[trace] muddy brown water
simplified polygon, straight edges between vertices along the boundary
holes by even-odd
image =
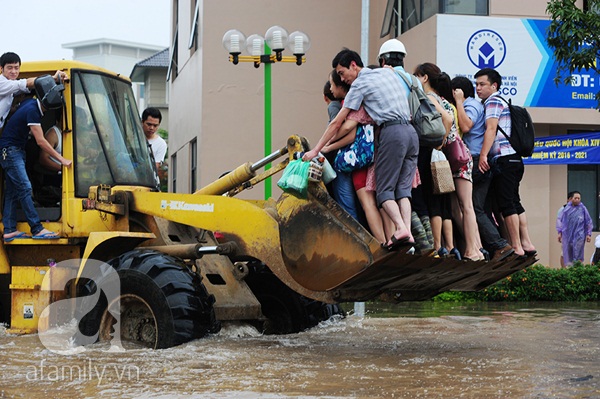
[[[7,334],[5,328],[0,327],[0,398],[242,398],[531,398],[600,398],[600,304],[505,304],[439,305],[428,302],[389,306],[368,304],[365,318],[351,315],[344,319],[331,319],[310,330],[294,335],[263,336],[252,327],[240,324],[227,324],[219,334],[166,350],[135,349],[124,352],[110,352],[107,345],[96,343],[80,354],[60,355],[45,349],[37,335],[19,336]]]

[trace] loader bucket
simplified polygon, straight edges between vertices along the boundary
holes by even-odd
[[[301,199],[289,194],[283,194],[276,205],[279,219],[281,250],[286,269],[296,282],[311,291],[328,291],[340,302],[379,298],[386,301],[421,300],[430,298],[441,292],[452,290],[476,291],[534,263],[535,257],[518,260],[515,256],[499,263],[489,263],[482,261],[459,261],[455,259],[433,257],[431,253],[414,255],[405,253],[407,249],[391,252],[384,248],[354,219],[339,207],[320,184],[309,184],[309,199]]]

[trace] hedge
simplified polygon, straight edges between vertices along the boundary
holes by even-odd
[[[431,300],[443,302],[505,301],[517,302],[538,301],[571,301],[575,302],[596,301],[600,300],[600,265],[585,265],[577,261],[572,267],[559,269],[551,268],[538,264],[518,272],[478,292],[447,292],[438,295]]]

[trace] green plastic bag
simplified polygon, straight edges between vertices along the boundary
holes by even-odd
[[[277,184],[283,191],[297,196],[301,198],[307,198],[308,179],[308,175],[310,164],[310,162],[303,162],[300,158],[289,162]]]

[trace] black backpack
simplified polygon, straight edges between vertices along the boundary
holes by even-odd
[[[522,157],[528,157],[532,155],[535,147],[535,133],[533,123],[530,115],[524,107],[512,105],[511,100],[508,101],[500,96],[497,96],[506,103],[507,103],[509,108],[511,121],[511,136],[509,137],[499,125],[498,130],[506,137],[516,153]]]

